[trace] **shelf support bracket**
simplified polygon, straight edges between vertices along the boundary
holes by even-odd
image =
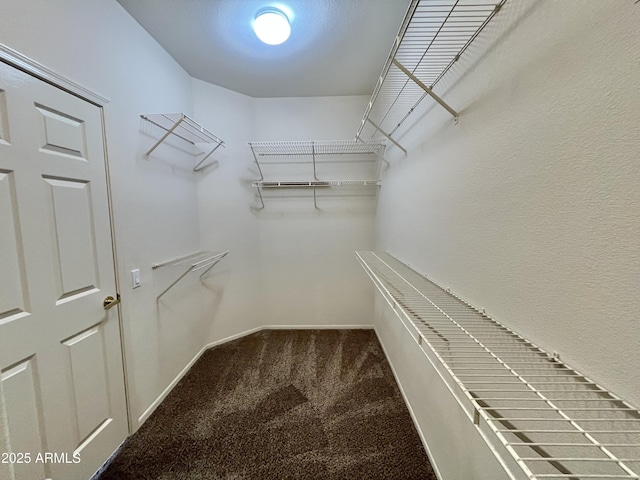
[[[202,167],[201,166],[205,161],[208,158],[223,144],[219,143],[221,144],[216,144],[216,146],[204,157],[200,160],[200,161],[193,169],[194,172],[197,172],[207,167],[206,165]],[[211,162],[214,163],[216,162]]]
[[[264,176],[258,160],[257,156],[253,147],[250,143],[251,149],[254,159],[260,175],[260,177],[259,181],[263,181],[264,180]]]
[[[257,210],[261,210],[265,208],[265,205],[264,200],[262,194],[262,187],[258,185],[257,190],[262,207],[255,209]]]
[[[209,265],[205,265],[201,267],[194,268],[193,271],[195,271],[199,270],[203,268],[207,268],[204,271],[200,276],[200,280],[203,280],[206,274],[221,261],[224,257],[224,254],[223,256],[214,261],[213,263]]]
[[[224,142],[193,120],[183,113],[179,114],[154,114],[149,115],[141,114],[141,118],[165,131],[161,138],[145,153],[145,158],[149,158],[152,152],[171,135],[173,135],[195,146],[202,143],[216,144],[207,154],[206,149],[198,147],[198,149],[202,150],[201,154],[205,154],[193,169],[194,172],[198,172],[204,169],[209,165],[202,165],[220,146],[224,146]],[[182,127],[186,132],[179,131],[177,127]],[[174,117],[178,115],[177,121]],[[186,138],[190,135],[193,138]],[[167,120],[170,124],[166,124]]]
[[[373,149],[371,151],[374,155],[388,166],[390,165],[388,161],[384,158],[384,156],[379,154],[379,153]],[[366,142],[363,141],[359,135],[356,135],[356,141],[360,142],[365,145],[366,145]]]
[[[458,113],[453,109],[443,100],[430,88],[421,81],[411,72],[399,62],[394,58],[392,61],[394,65],[398,68],[429,95],[439,104],[449,112],[454,118],[456,125],[458,121]]]
[[[164,295],[185,277],[190,273],[202,269],[206,269],[200,276],[201,280],[207,273],[229,253],[229,251],[213,254],[210,252],[200,252],[173,260],[153,265],[152,268],[155,269],[165,266],[170,265],[173,267],[185,264],[190,263],[189,268],[172,283],[159,294],[156,298],[157,304]]]
[[[314,178],[315,180],[319,180],[317,176],[316,167],[316,163],[315,146],[315,142],[312,142],[311,144],[312,148],[312,152],[313,170]]]
[[[169,129],[166,132],[146,153],[145,156],[148,159],[151,154],[165,139],[171,135],[182,122],[184,119],[184,115]],[[156,123],[150,120],[145,116],[143,114],[142,118],[146,120],[150,121],[156,125]]]
[[[379,126],[367,117],[367,121],[378,131],[384,136],[401,150],[404,152],[405,156],[407,156],[407,150],[403,147],[388,134]]]

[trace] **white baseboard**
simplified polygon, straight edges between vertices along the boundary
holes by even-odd
[[[136,430],[139,428],[167,396],[176,385],[209,347],[205,346],[198,352],[169,384],[155,400],[150,405],[142,414],[138,419],[138,423]]]
[[[216,346],[232,341],[257,332],[265,330],[285,330],[289,329],[294,330],[311,330],[334,329],[374,329],[374,325],[314,325],[313,326],[307,325],[273,325],[263,326],[248,330],[207,344],[203,349],[203,351]],[[199,355],[200,355],[204,352],[200,352]]]
[[[257,327],[252,329],[241,332],[210,343],[205,345],[200,353],[199,352],[198,358],[207,350],[213,347],[224,344],[237,339],[256,333],[265,329],[265,327]]]
[[[139,428],[167,396],[190,369],[208,349],[243,337],[263,330],[277,329],[282,330],[286,329],[307,330],[330,329],[374,329],[373,325],[271,325],[267,326],[262,326],[242,332],[233,335],[210,343],[205,345],[188,363],[142,414],[138,419],[138,424],[135,429]]]
[[[351,330],[356,329],[374,329],[374,325],[365,325],[361,324],[353,325],[345,325],[341,324],[339,325],[275,325],[265,326],[260,328],[261,330],[278,329],[314,330],[333,329],[347,329]]]
[[[443,480],[438,467],[427,443],[414,411],[401,383],[398,375],[385,347],[385,346],[376,328],[374,328],[377,337],[392,371],[395,379],[414,424],[431,465],[438,480]]]

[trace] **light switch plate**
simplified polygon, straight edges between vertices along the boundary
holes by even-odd
[[[131,271],[132,281],[132,287],[133,289],[137,288],[141,286],[141,282],[140,269],[135,269]]]

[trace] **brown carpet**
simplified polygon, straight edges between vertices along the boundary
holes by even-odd
[[[375,333],[371,330],[270,330],[260,332],[211,349],[205,353],[141,428],[130,438],[98,480],[313,479],[430,479],[436,479]]]

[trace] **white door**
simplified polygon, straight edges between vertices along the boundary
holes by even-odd
[[[0,479],[23,480],[57,479],[62,480],[86,480],[128,434],[119,323],[117,308],[104,309],[103,300],[116,292],[107,190],[101,109],[72,95],[0,62],[0,456]]]

